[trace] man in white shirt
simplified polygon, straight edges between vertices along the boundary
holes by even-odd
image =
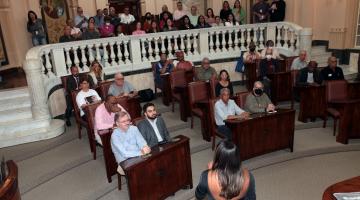
[[[74,19],[75,22],[75,26],[78,28],[82,29],[84,31],[88,26],[88,17],[84,15],[83,10],[81,7],[77,7],[77,14]]]
[[[131,14],[130,13],[129,7],[125,7],[124,9],[124,13],[120,14],[120,19],[121,23],[126,24],[130,24],[134,22],[135,20],[134,16]]]
[[[147,103],[143,106],[143,110],[145,117],[145,119],[139,122],[137,126],[139,130],[149,146],[152,147],[157,145],[163,143],[169,142],[171,139],[170,137],[164,121],[162,117],[158,115],[154,104],[152,103]]]
[[[174,11],[173,16],[174,20],[176,21],[180,19],[186,15],[187,15],[187,13],[184,9],[183,11],[183,6],[181,1],[180,1],[178,2],[177,3],[177,10]]]
[[[308,64],[306,59],[307,57],[307,52],[305,50],[301,50],[299,54],[299,57],[295,58],[292,63],[291,68],[291,70],[300,70],[308,66],[306,65]]]
[[[215,121],[217,126],[217,130],[228,138],[230,139],[232,138],[232,134],[230,128],[226,126],[224,120],[231,119],[246,119],[249,117],[249,113],[241,109],[234,101],[234,100],[230,99],[230,91],[228,88],[224,88],[220,90],[220,98],[215,104]]]
[[[101,101],[101,99],[97,92],[89,87],[89,82],[87,78],[87,76],[80,78],[81,90],[77,95],[76,98],[76,102],[80,110],[80,115],[85,121],[86,119],[86,117],[84,112],[82,109],[89,104],[94,103]]]

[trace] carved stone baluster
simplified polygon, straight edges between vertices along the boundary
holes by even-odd
[[[42,63],[41,61],[42,68],[41,66],[41,72],[44,79],[47,75],[46,68],[47,70],[46,64],[47,66],[47,61],[48,57],[46,56],[46,52],[45,50],[42,54],[41,59]]]
[[[220,46],[220,38],[219,34],[220,36],[220,32],[215,32],[216,37],[215,48],[216,53],[217,52],[221,51]]]
[[[175,45],[177,46],[177,50],[182,51],[181,44],[180,45],[177,41],[178,37],[173,36],[174,38]]]
[[[100,49],[100,44],[95,44],[96,50],[96,59],[99,63],[101,59],[100,51],[99,47]]]
[[[130,55],[128,49],[128,45],[129,41],[124,41],[124,50],[125,62],[126,64],[131,62],[130,57]]]
[[[116,45],[115,42],[113,42],[108,45],[110,45],[110,49],[111,55],[110,53],[111,62],[111,66],[115,66],[116,62],[115,63],[115,58],[114,45]]]
[[[289,27],[285,26],[284,27],[284,35],[283,33],[284,37],[283,40],[284,38],[284,43],[283,47],[288,48],[289,48],[289,46],[288,43],[289,45],[288,41],[289,43],[288,38],[288,34],[289,32],[288,31]]]
[[[258,46],[258,36],[261,37],[259,36],[260,32],[258,28],[254,28],[254,34],[253,41],[256,46]]]
[[[238,43],[239,45],[239,41],[238,34],[239,32],[237,28],[235,31],[234,29],[234,49],[235,51],[239,51],[240,49]]]
[[[282,26],[277,26],[277,31],[278,29],[276,39],[277,40],[276,43],[276,47],[281,47],[281,43],[280,42],[281,40]]]
[[[69,70],[72,64],[71,58],[70,57],[70,53],[69,53],[71,48],[66,48],[64,49],[66,54],[66,58],[67,72],[70,73],[70,70]]]
[[[80,63],[78,56],[78,52],[77,54],[78,47],[73,47],[74,59],[74,64],[77,66],[79,66],[79,61]]]
[[[249,29],[251,28],[247,29],[246,35],[247,37],[246,44],[247,42],[247,48],[248,48],[251,41],[251,36],[250,32],[251,34],[251,29]]]
[[[90,65],[94,60],[95,59],[93,53],[94,55],[93,45],[87,45],[88,52],[89,56],[89,59]]]
[[[168,42],[168,49],[170,45],[171,46],[170,38],[169,40],[168,38],[164,36],[160,39],[162,39],[161,52],[161,53],[165,53],[166,49],[165,44],[165,40],[169,41]]]
[[[245,45],[245,36],[244,31],[245,33],[246,29],[242,29],[239,31],[241,31],[240,46],[241,51],[242,51],[246,50]]]
[[[295,36],[295,32],[292,28],[292,30],[290,30],[290,47],[291,51],[294,51],[295,49],[294,42],[295,44],[295,38],[294,40]]]
[[[296,40],[295,45],[297,51],[299,48],[300,38],[300,34],[297,33],[296,36]]]
[[[46,65],[47,73],[48,77],[53,77],[55,76],[53,72],[52,71],[52,65],[50,61],[51,59],[51,54],[50,56],[51,51],[48,52],[47,51],[45,55],[46,59]]]
[[[155,60],[159,60],[160,56],[159,55],[159,48],[158,44],[159,46],[159,41],[161,41],[161,46],[165,45],[164,44],[164,41],[159,37],[160,38],[155,38],[155,42],[154,40],[155,44]]]
[[[124,46],[123,42],[118,41],[117,44],[117,55],[116,55],[118,59],[118,65],[122,64],[126,64],[125,63],[123,60],[123,54],[121,48],[121,46]]]
[[[108,67],[110,66],[109,59],[109,54],[108,49],[107,47],[108,43],[104,43],[102,44],[103,50],[103,58],[104,64],[105,66],[103,67]]]
[[[213,35],[210,31],[209,34],[209,53],[213,53],[214,51],[213,46],[214,48],[213,39]],[[194,39],[195,41],[195,38]]]
[[[154,51],[152,45],[153,44],[157,45],[156,40],[155,42],[154,38],[150,38],[152,39],[147,39],[147,41],[149,45],[148,54],[149,52],[149,59],[150,61],[154,61],[154,57],[153,55]]]
[[[82,46],[80,47],[81,51],[81,63],[83,64],[82,69],[82,71],[87,72],[85,71],[89,71],[89,69],[87,65],[87,60],[85,54],[85,50],[86,46]]]
[[[264,30],[265,28],[264,27],[260,27],[260,44],[259,45],[260,49],[263,49],[264,47]]]
[[[145,61],[149,59],[146,57],[145,40],[146,39],[142,39],[141,42],[141,49],[142,61]]]
[[[198,45],[198,37],[199,39],[198,34],[192,34],[193,38],[193,48],[194,50],[192,54],[194,55],[198,55],[199,54]]]
[[[188,55],[190,53],[194,54],[191,52],[191,45],[190,44],[191,40],[190,42],[191,38],[190,34],[187,34],[185,35],[186,39],[186,43],[184,39],[184,41],[186,45],[186,48],[185,46],[187,53],[188,51]]]
[[[226,50],[224,51],[229,51],[229,49],[225,47],[229,44],[229,41],[231,37],[228,32],[229,31],[222,31],[222,38],[223,38],[221,42],[222,50],[222,51]],[[228,40],[227,42],[225,37],[227,33],[229,37],[228,36]]]
[[[184,36],[180,35],[179,34],[180,40],[181,49],[186,53],[184,54],[188,55],[188,52],[185,52],[185,48],[184,41],[185,43],[184,38]]]

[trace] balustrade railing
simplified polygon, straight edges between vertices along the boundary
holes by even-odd
[[[199,61],[204,57],[209,57],[213,60],[239,57],[243,51],[246,51],[250,42],[254,42],[259,50],[263,49],[267,40],[273,40],[280,53],[287,55],[294,55],[301,49],[310,50],[309,42],[300,40],[309,40],[309,37],[301,38],[302,34],[303,28],[294,24],[286,22],[274,23],[253,24],[230,27],[216,27],[210,28],[156,33],[139,36],[124,36],[64,43],[46,45],[35,49],[37,52],[37,59],[41,59],[43,65],[41,70],[44,78],[59,77],[70,74],[70,66],[75,65],[79,66],[81,72],[88,72],[92,61],[97,60],[103,65],[105,74],[107,75],[115,73],[119,71],[123,72],[150,68],[152,62],[160,60],[159,54],[163,52],[167,53],[170,58],[174,58],[176,51],[184,51],[186,59],[194,62]]]

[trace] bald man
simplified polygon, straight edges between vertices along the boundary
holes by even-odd
[[[327,80],[344,80],[344,77],[343,72],[341,68],[337,66],[337,58],[333,56],[332,56],[328,58],[328,66],[324,68],[321,72],[321,74],[322,80],[326,81]]]
[[[137,95],[137,92],[132,85],[128,82],[124,80],[124,76],[120,73],[116,73],[115,75],[115,79],[114,83],[111,84],[109,88],[108,93],[110,95],[123,97],[124,96],[129,96],[131,97]]]
[[[213,77],[217,77],[217,73],[215,69],[214,68],[210,66],[210,62],[209,58],[206,57],[202,59],[201,67],[197,68],[196,69],[196,79],[202,81],[207,81],[211,79]]]
[[[306,67],[307,67],[307,52],[305,50],[301,50],[299,54],[299,57],[295,58],[292,63],[291,68],[291,70],[300,70]]]
[[[274,111],[275,110],[275,106],[273,105],[271,101],[267,95],[264,91],[264,87],[262,83],[260,81],[256,81],[254,84],[253,90],[252,93],[247,96],[245,104],[245,110],[251,113],[257,113]]]

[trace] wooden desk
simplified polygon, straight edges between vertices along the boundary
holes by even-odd
[[[324,119],[326,115],[326,94],[325,85],[321,85],[323,86],[296,86],[295,89],[300,95],[300,108],[299,113],[298,120],[303,122],[306,123],[308,118],[313,118],[320,117]]]
[[[179,141],[172,143],[168,143],[152,149],[151,156],[146,158],[140,157],[132,158],[119,163],[124,170],[127,178],[130,199],[164,199],[179,190],[187,186],[193,187],[189,141],[187,137],[181,135],[177,137]]]
[[[360,138],[360,125],[359,121],[360,117],[360,99],[356,99],[358,100],[344,100],[332,101],[328,102],[330,103],[337,107],[340,107],[339,111],[341,116],[339,120],[339,126],[338,133],[336,137],[336,141],[343,144],[348,144],[348,140],[351,139],[356,138]]]
[[[240,151],[240,156],[242,160],[248,159],[271,152],[282,149],[286,148],[290,148],[291,152],[293,151],[294,131],[295,110],[285,109],[279,109],[276,113],[270,114],[262,113],[256,114],[252,114],[250,119],[244,120],[234,119],[236,120],[225,120],[226,125],[232,130],[233,138],[234,143],[237,145]]]
[[[168,73],[164,74],[161,74],[160,76],[162,80],[162,85],[162,100],[164,105],[169,106],[172,98],[171,93],[170,75],[169,73]]]
[[[245,72],[247,80],[246,82],[246,86],[248,90],[248,91],[252,91],[254,82],[258,80],[257,75],[258,63],[259,61],[252,63],[245,63]]]
[[[187,122],[187,119],[191,114],[189,103],[188,87],[187,85],[185,86],[176,86],[175,88],[175,92],[181,95],[181,101],[179,102],[180,110],[180,117],[182,121]]]
[[[196,103],[197,105],[202,111],[204,113],[203,118],[201,121],[202,131],[203,139],[210,142],[211,140],[210,121],[211,123],[210,118],[211,117],[213,116],[210,116],[210,107],[209,109],[210,104],[209,100],[201,100],[203,101],[199,101]]]
[[[8,170],[8,175],[6,176],[3,184],[1,185],[0,186],[0,199],[3,200],[19,200],[21,199],[18,185],[18,170],[17,166],[14,161],[11,160],[6,162],[7,167],[9,171]]]
[[[280,101],[284,101],[291,100],[293,96],[293,95],[291,72],[287,72],[280,72],[269,74],[267,75],[271,81],[271,99],[273,103],[273,104],[278,105],[276,104]]]
[[[360,81],[349,81],[348,84],[348,91],[349,99],[360,99]]]
[[[141,108],[139,96],[134,96],[136,97],[117,97],[117,103],[118,103],[126,109],[126,110],[130,115],[132,119],[134,119],[140,117],[141,117],[142,110]]]
[[[328,187],[324,192],[322,200],[336,200],[336,198],[332,195],[335,193],[340,193],[355,192],[359,192],[360,190],[360,176],[358,176],[353,178],[352,178],[335,184]]]

